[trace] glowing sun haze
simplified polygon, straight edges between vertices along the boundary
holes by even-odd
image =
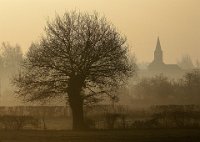
[[[146,61],[150,62],[152,59],[157,37],[159,35],[164,53],[164,60],[168,63],[176,62],[182,55],[189,54],[194,60],[198,58],[200,54],[200,0],[0,0],[0,42],[7,41],[13,44],[18,44],[22,46],[24,53],[33,41],[37,41],[43,33],[44,27],[48,18],[54,18],[55,13],[62,14],[66,11],[76,10],[93,12],[94,10],[107,17],[121,32],[127,36],[129,45],[130,45],[135,53],[138,60],[141,61]]]

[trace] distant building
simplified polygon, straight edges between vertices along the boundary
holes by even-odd
[[[160,42],[159,38],[158,37],[157,42],[156,48],[154,52],[154,57],[153,61],[149,64],[146,71],[141,71],[141,75],[144,76],[154,76],[160,74],[162,74],[166,76],[174,78],[178,78],[182,76],[183,75],[185,71],[180,68],[177,64],[165,64],[163,60],[163,53]]]

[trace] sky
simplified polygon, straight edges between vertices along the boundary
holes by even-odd
[[[120,33],[126,35],[131,51],[135,53],[138,62],[151,62],[153,59],[153,54],[156,44],[157,37],[159,36],[164,54],[164,61],[167,63],[176,63],[182,56],[187,55],[191,56],[194,61],[198,59],[200,60],[200,0],[0,0],[0,42],[9,42],[14,45],[19,44],[26,53],[31,43],[39,40],[44,33],[44,28],[48,19],[53,19],[56,14],[62,15],[66,11],[77,10],[91,13],[96,11],[103,15],[116,26]]]

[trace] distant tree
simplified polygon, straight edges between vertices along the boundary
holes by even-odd
[[[16,45],[13,46],[13,45],[3,42],[0,46],[0,87],[1,101],[1,105],[5,105],[3,104],[10,105],[6,100],[5,102],[5,99],[12,103],[12,105],[14,105],[13,103],[16,103],[16,99],[12,96],[10,95],[13,94],[14,87],[11,85],[11,78],[16,74],[18,74],[19,68],[21,63],[23,59],[23,55],[20,46]]]
[[[186,73],[182,81],[182,84],[183,88],[185,91],[184,93],[188,96],[193,97],[195,101],[196,96],[197,97],[200,97],[199,95],[200,93],[200,70],[198,69],[196,69],[191,71],[187,73]]]
[[[199,60],[196,60],[196,68],[199,69],[200,69],[200,64]]]
[[[0,53],[0,77],[2,77],[3,71],[4,70],[3,61],[2,55]]]
[[[84,123],[83,106],[85,102],[92,101],[97,101],[103,95],[109,94],[109,92],[117,89],[134,71],[134,63],[130,63],[128,57],[128,49],[125,38],[119,34],[113,26],[107,22],[105,18],[100,18],[97,14],[91,15],[84,13],[70,12],[72,13],[65,13],[63,17],[57,16],[55,20],[47,23],[46,34],[39,42],[32,45],[28,52],[23,65],[24,68],[20,75],[14,79],[14,83],[18,88],[18,94],[26,98],[27,101],[34,101],[51,98],[64,95],[72,110],[73,122],[73,129],[84,129]]]
[[[162,99],[166,100],[170,95],[173,95],[173,82],[171,81],[166,77],[161,74],[150,78],[144,78],[140,80],[139,81],[139,82],[134,85],[134,89],[133,89],[135,94],[141,99],[156,99],[161,101]]]
[[[17,72],[18,72],[19,68],[20,65],[23,59],[23,55],[21,49],[21,47],[19,45],[13,46],[8,43],[2,43],[1,50],[2,50],[1,53],[2,51],[1,55],[2,53],[1,62],[2,65],[3,67],[5,77],[7,73],[7,75],[12,75]]]
[[[188,56],[183,56],[181,60],[179,62],[178,60],[178,65],[183,69],[190,69],[188,70],[193,69],[194,69],[194,65],[190,56],[186,55]]]

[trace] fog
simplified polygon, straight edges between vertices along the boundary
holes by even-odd
[[[80,1],[64,0],[15,0],[0,0],[0,44],[0,79],[0,130],[64,130],[68,129],[79,130],[103,130],[107,129],[112,130],[116,129],[125,130],[153,128],[165,129],[174,128],[182,129],[191,128],[200,128],[200,48],[200,0],[172,0],[168,1],[154,0],[129,0],[119,1],[113,0],[107,1],[103,0],[95,2],[91,0]]]
[[[94,3],[92,0],[77,1],[67,0],[42,0],[44,1],[36,0],[28,0],[30,1],[22,0],[0,0],[0,43],[4,42],[8,42],[13,46],[17,44],[20,45],[22,51],[25,55],[32,42],[38,41],[44,33],[44,28],[47,20],[54,18],[56,14],[62,14],[66,11],[70,11],[76,9],[81,11],[90,12],[96,11],[100,13],[100,15],[105,15],[108,20],[117,27],[118,30],[127,37],[127,41],[131,49],[130,51],[135,54],[140,71],[138,73],[140,77],[148,75],[151,76],[156,75],[150,73],[146,70],[148,66],[153,60],[153,53],[155,49],[157,36],[159,36],[163,52],[163,59],[166,64],[170,63],[184,65],[181,61],[183,57],[189,56],[196,67],[196,59],[200,60],[199,56],[200,48],[200,19],[199,0],[174,0],[166,1],[154,0],[150,1],[146,0],[130,0],[118,1],[112,0],[108,1],[102,0]],[[1,104],[16,104],[12,101],[15,93],[8,91],[11,86],[7,84],[10,80],[6,74],[3,78],[8,78],[1,85],[1,96],[2,94]],[[183,76],[185,71],[179,74],[179,78]],[[112,4],[112,10],[109,9]]]
[[[79,0],[75,1],[71,0],[42,0],[44,1],[36,0],[0,0],[0,43],[4,41],[8,41],[13,44],[20,44],[24,52],[26,52],[32,41],[37,41],[43,33],[43,31],[47,19],[55,17],[55,13],[62,14],[65,12],[76,9],[82,11],[90,12],[96,11],[105,16],[118,28],[121,33],[127,36],[129,45],[131,46],[131,49],[136,55],[138,62],[150,62],[153,58],[152,53],[153,53],[157,36],[159,36],[162,44],[165,55],[164,60],[165,58],[166,63],[176,63],[182,56],[187,54],[191,56],[194,61],[199,58],[200,46],[200,8],[199,10],[200,1],[196,0],[172,0],[168,1],[160,0],[125,0],[121,1],[117,0],[108,0],[110,1],[103,0],[95,2],[91,0]]]

